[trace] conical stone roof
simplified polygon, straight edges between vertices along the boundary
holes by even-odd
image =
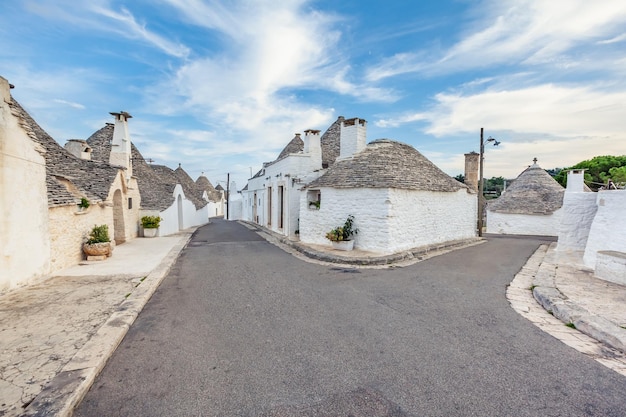
[[[364,150],[356,154],[353,158],[336,160],[324,175],[310,183],[307,188],[325,187],[342,188],[391,188],[411,190],[447,192],[454,192],[468,187],[447,175],[412,146],[388,139],[379,139],[369,143]]]
[[[286,157],[290,154],[301,153],[304,149],[304,143],[300,136],[300,134],[296,134],[295,136],[286,146],[281,152],[276,160],[277,161],[282,159]]]
[[[535,163],[520,174],[511,184],[507,189],[498,199],[488,202],[488,211],[513,214],[538,214],[545,215],[550,214],[557,210],[562,206],[564,193],[564,188],[545,171]]]

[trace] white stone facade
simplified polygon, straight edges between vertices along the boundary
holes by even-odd
[[[366,188],[345,189],[335,188],[321,188],[319,192],[321,197],[320,209],[309,209],[307,203],[308,193],[302,193],[300,203],[300,238],[303,243],[332,246],[330,241],[325,238],[326,233],[335,227],[342,226],[349,214],[355,217],[354,226],[360,231],[355,237],[355,247],[362,250],[385,254],[390,254],[413,248],[457,240],[474,238],[476,234],[475,224],[476,196],[464,189],[454,192],[414,191],[382,188],[378,189]]]
[[[597,251],[616,251],[626,253],[626,191],[622,190],[605,190],[595,193],[596,197],[597,211],[591,226],[583,259],[585,265],[595,269]]]
[[[487,211],[487,233],[502,234],[533,235],[546,236],[558,236],[560,223],[562,215],[562,209],[559,209],[550,214],[526,214],[504,213]]]
[[[248,181],[248,189],[242,192],[242,219],[259,224],[277,233],[287,236],[294,236],[299,229],[299,221],[301,198],[300,193],[301,187],[321,175],[321,156],[319,132],[315,131],[307,131],[304,140],[306,152],[290,155],[264,167],[260,175]]]
[[[158,232],[158,236],[165,236],[177,233],[181,230],[192,227],[208,223],[209,211],[209,206],[206,205],[200,209],[196,209],[196,207],[192,201],[186,198],[182,186],[178,183],[174,189],[173,193],[174,199],[174,203],[169,207],[161,212],[157,212],[152,210],[142,210],[140,217],[147,216],[153,216],[157,215],[162,218]]]
[[[596,198],[596,193],[590,192],[570,192],[569,181],[568,179],[568,187],[564,195],[561,220],[559,225],[557,251],[584,251],[588,238],[592,223],[597,211]]]
[[[50,266],[50,249],[48,215],[48,209],[46,195],[46,181],[45,160],[40,146],[30,139],[27,133],[13,116],[7,103],[11,100],[8,81],[0,76],[0,237],[3,241],[0,245],[0,291],[25,284],[30,280],[48,273]]]

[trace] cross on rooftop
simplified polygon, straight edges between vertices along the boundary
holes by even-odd
[[[534,164],[536,164],[538,160],[536,157],[533,159]]]

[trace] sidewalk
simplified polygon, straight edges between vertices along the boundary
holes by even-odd
[[[0,296],[0,416],[41,415],[57,416],[70,414],[123,338],[128,329],[167,273],[195,229],[190,229],[173,236],[151,239],[137,238],[116,247],[113,256],[105,261],[85,262],[58,272],[38,284],[14,290]]]
[[[626,287],[599,279],[593,276],[593,272],[582,264],[582,254],[556,251],[556,243],[540,247],[517,275],[507,290],[507,297],[515,310],[543,330],[567,344],[619,373],[626,376]]]
[[[0,416],[69,416],[116,348],[137,316],[159,285],[195,230],[188,230],[175,236],[152,239],[135,239],[115,248],[114,256],[103,262],[90,262],[61,271],[42,283],[9,292],[0,296]],[[598,280],[581,267],[573,255],[554,252],[554,246],[542,245],[528,261],[508,288],[507,297],[515,310],[544,330],[616,371],[626,375],[626,355],[618,350],[625,343],[626,325],[626,287]],[[325,247],[308,247],[276,236],[252,225],[242,223],[274,244],[299,257],[310,257],[316,262],[354,267],[370,267],[381,268],[405,265],[469,245],[478,244],[479,240],[405,253],[394,260],[356,251],[346,255]],[[549,314],[533,299],[533,293],[553,313]],[[592,335],[612,348],[595,341],[580,331]],[[578,330],[564,325],[571,322]]]

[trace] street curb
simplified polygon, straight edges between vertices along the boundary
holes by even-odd
[[[286,237],[276,233],[257,224],[242,220],[238,222],[251,230],[255,231],[261,236],[272,243],[278,243],[290,247],[309,258],[319,261],[337,264],[360,266],[382,266],[386,265],[391,266],[398,263],[412,260],[417,261],[423,260],[428,258],[443,251],[450,251],[467,247],[486,242],[485,238],[476,238],[450,241],[439,244],[419,247],[389,255],[360,257],[350,257],[318,251],[301,243],[293,241]]]
[[[555,280],[558,266],[546,260],[546,255],[541,262],[533,280],[533,298],[547,311],[567,325],[572,325],[581,332],[616,350],[626,354],[626,329],[602,317],[591,313],[587,310],[571,301],[556,287]],[[552,243],[547,251],[555,251],[556,244]]]
[[[152,270],[128,297],[97,331],[51,381],[46,384],[43,389],[25,409],[22,416],[41,417],[48,416],[69,417],[91,387],[96,378],[125,336],[128,330],[168,273],[181,252],[188,243],[197,227],[190,231],[185,231],[179,242],[175,245],[156,268]]]

